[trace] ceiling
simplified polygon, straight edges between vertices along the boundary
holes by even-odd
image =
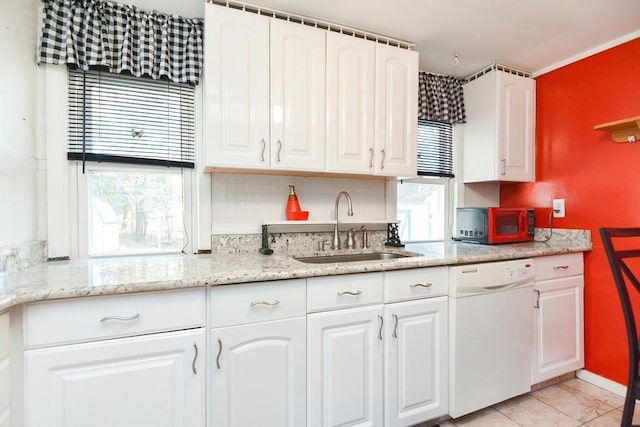
[[[420,69],[429,72],[464,77],[495,62],[537,75],[592,53],[640,36],[640,0],[250,0],[250,4],[326,21],[414,43],[420,54]],[[188,16],[202,16],[202,0],[165,0],[152,2],[152,9],[168,8],[167,13],[184,13]],[[142,6],[149,0],[129,0]]]

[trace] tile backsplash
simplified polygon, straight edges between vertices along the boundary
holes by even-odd
[[[260,233],[262,223],[285,220],[285,210],[290,184],[295,186],[301,209],[309,211],[309,221],[321,220],[335,220],[334,204],[339,192],[345,190],[350,194],[353,204],[353,220],[386,220],[386,180],[377,179],[319,178],[313,177],[221,174],[212,175],[212,234],[233,234]],[[347,218],[347,202],[343,196],[339,208],[341,219]],[[395,205],[395,200],[391,201]]]

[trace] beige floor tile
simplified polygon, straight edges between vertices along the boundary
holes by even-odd
[[[624,397],[598,387],[592,384],[578,378],[573,378],[568,380],[563,381],[562,384],[582,392],[614,407],[621,407],[624,403]]]
[[[622,409],[614,409],[614,410],[606,414],[600,416],[582,425],[585,427],[619,427],[621,422],[622,414]]]
[[[456,419],[452,421],[452,425],[468,427],[519,427],[519,425],[504,415],[492,408],[487,408],[462,417]],[[446,424],[440,424],[444,427]]]
[[[613,410],[614,406],[608,404],[576,389],[560,383],[531,393],[532,396],[553,407],[576,420],[584,423],[596,418]]]
[[[528,394],[498,404],[494,406],[495,409],[512,420],[518,425],[526,427],[576,427],[582,423],[572,418],[552,407]]]

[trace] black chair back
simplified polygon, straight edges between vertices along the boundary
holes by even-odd
[[[640,282],[636,276],[635,270],[640,276],[640,228],[600,228],[600,234],[616,286],[622,309],[626,328],[629,362],[627,389],[621,426],[626,427],[632,426],[632,421],[636,399],[640,398],[640,381],[638,377],[638,363],[640,359],[640,351],[638,345],[638,337],[636,319],[631,301],[630,291],[640,294]]]

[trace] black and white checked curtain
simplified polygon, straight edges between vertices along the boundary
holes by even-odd
[[[448,76],[438,75],[420,71],[419,74],[419,90],[418,113],[418,119],[422,120],[442,122],[452,124],[461,123],[465,123],[465,112],[462,85],[463,81],[453,76]]]
[[[71,64],[85,71],[94,66],[103,66],[113,73],[127,72],[137,77],[147,75],[155,79],[166,78],[177,83],[197,84],[200,78],[203,60],[203,41],[204,23],[202,19],[191,19],[140,10],[133,6],[123,5],[101,0],[44,0],[44,18],[39,53],[39,62],[58,64]]]

